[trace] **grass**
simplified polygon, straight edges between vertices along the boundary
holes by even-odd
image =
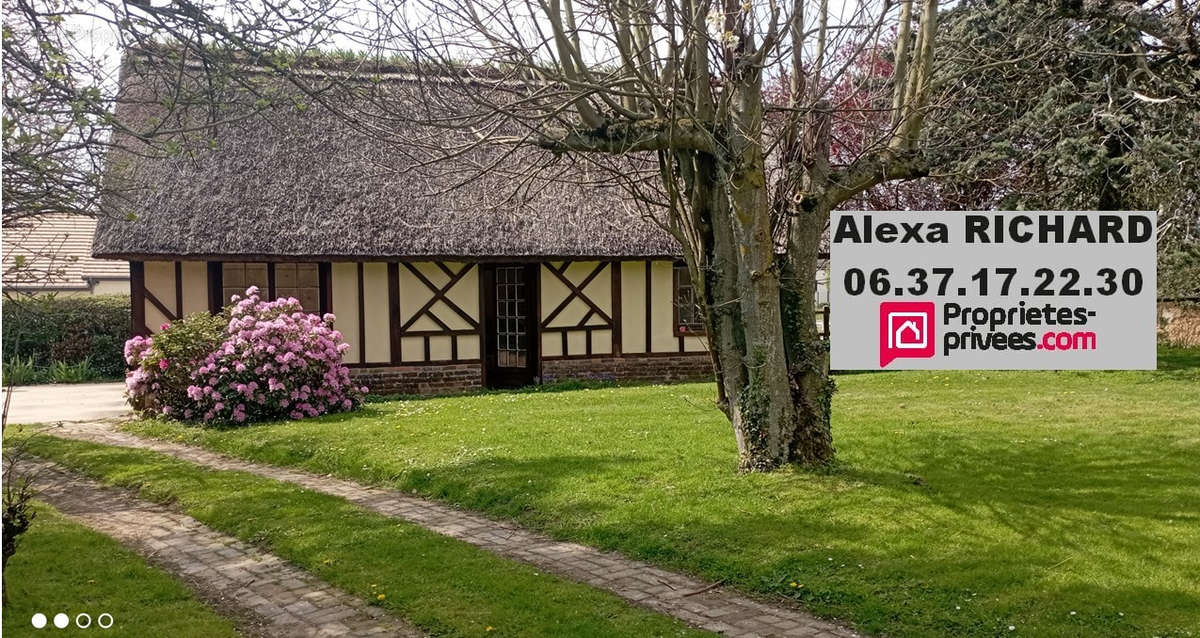
[[[168,503],[215,529],[260,546],[340,588],[399,615],[436,636],[696,636],[700,633],[666,616],[632,606],[613,595],[539,572],[536,568],[499,557],[465,543],[401,521],[366,511],[341,499],[242,472],[214,471],[158,453],[40,436],[30,439],[30,450],[107,483],[139,489],[144,498]]]
[[[167,574],[147,565],[141,558],[112,539],[67,519],[47,505],[38,504],[36,518],[21,542],[4,575],[9,601],[3,612],[3,634],[11,637],[65,633],[53,626],[53,618],[58,613],[67,613],[72,622],[65,635],[84,635],[98,632],[106,636],[171,636],[175,638],[217,638],[238,636],[232,624],[195,599],[183,584]],[[35,630],[30,620],[36,612],[44,614],[50,621],[43,630]],[[88,613],[92,621],[91,629],[79,629],[74,624],[79,613]],[[101,630],[96,623],[101,612],[113,615],[113,627]]]
[[[826,473],[791,469],[765,475],[736,475],[734,442],[726,420],[713,406],[710,384],[593,389],[570,392],[500,394],[373,403],[356,414],[225,430],[204,429],[148,420],[128,425],[133,432],[192,443],[245,458],[388,485],[513,520],[552,534],[729,583],[749,592],[796,598],[820,615],[850,619],[864,631],[894,636],[1095,635],[1194,636],[1200,631],[1200,351],[1162,349],[1157,372],[892,372],[838,376],[834,428],[840,462]]]

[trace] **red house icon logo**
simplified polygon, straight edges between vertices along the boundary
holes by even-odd
[[[935,355],[935,304],[931,302],[881,302],[879,310],[879,345],[880,367],[885,367],[897,358],[929,358]]]

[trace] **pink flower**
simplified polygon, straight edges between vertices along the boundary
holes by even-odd
[[[171,387],[179,381],[160,374],[168,369],[180,369],[186,363],[166,359],[150,338],[137,336],[125,342],[124,358],[133,369],[125,380],[130,400],[152,412],[215,421],[242,423],[254,419],[303,418],[356,407],[367,389],[353,386],[348,370],[342,362],[342,353],[349,347],[332,324],[334,317],[306,313],[295,298],[263,301],[257,288],[250,287],[243,298],[235,297],[224,339],[189,369],[182,393]],[[158,365],[142,367],[141,362],[150,357]]]

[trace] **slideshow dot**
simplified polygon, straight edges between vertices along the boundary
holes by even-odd
[[[59,613],[54,616],[53,622],[56,627],[61,629],[66,628],[69,624],[70,620],[66,613]]]
[[[47,617],[43,614],[41,612],[33,614],[31,621],[34,628],[39,629],[44,628],[47,623]]]

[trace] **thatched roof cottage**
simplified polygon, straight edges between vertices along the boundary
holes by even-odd
[[[272,297],[293,296],[311,311],[336,313],[336,325],[351,346],[345,359],[376,391],[417,393],[523,385],[567,378],[676,379],[711,375],[711,361],[686,270],[672,236],[632,209],[621,205],[614,189],[560,178],[514,190],[511,170],[467,181],[452,171],[434,175],[413,169],[416,161],[317,104],[282,103],[257,115],[240,117],[234,99],[216,125],[182,135],[175,153],[118,153],[109,161],[108,184],[115,193],[95,236],[95,257],[129,261],[135,333],[148,333],[188,313],[216,310],[252,283]],[[143,117],[163,118],[161,102],[153,87],[127,65],[122,81],[129,94],[144,94]],[[403,78],[388,78],[392,86],[403,86]],[[186,122],[186,111],[168,116]]]

